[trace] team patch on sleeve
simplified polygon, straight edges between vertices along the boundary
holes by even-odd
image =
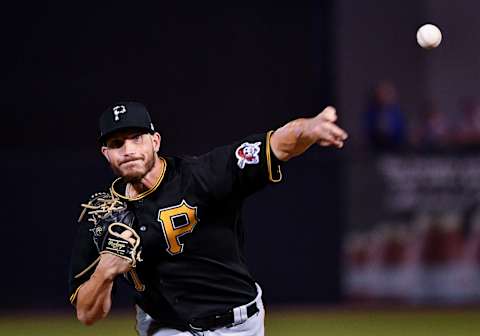
[[[238,147],[235,152],[236,158],[238,159],[237,163],[240,169],[244,168],[246,164],[258,164],[259,160],[260,146],[261,142],[257,142],[253,143],[245,142]]]

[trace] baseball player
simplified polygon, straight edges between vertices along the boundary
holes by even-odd
[[[198,157],[169,157],[158,155],[162,136],[155,130],[146,107],[136,102],[120,102],[110,107],[101,115],[99,123],[101,151],[117,177],[107,192],[93,195],[92,200],[84,206],[89,215],[80,222],[73,249],[69,279],[70,301],[76,308],[78,319],[88,326],[107,316],[110,310],[116,278],[125,279],[135,290],[138,334],[159,336],[176,335],[264,335],[264,312],[261,287],[254,281],[247,268],[243,249],[244,233],[241,211],[244,198],[270,184],[282,181],[281,164],[303,153],[312,145],[343,147],[348,134],[335,124],[337,118],[335,108],[328,107],[315,117],[294,120],[279,129],[247,137],[231,145],[220,147]],[[119,209],[130,212],[121,219],[117,217],[105,224],[106,216],[112,214]]]

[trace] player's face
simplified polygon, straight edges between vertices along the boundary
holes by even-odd
[[[160,143],[160,135],[156,133],[152,135],[141,131],[135,131],[129,130],[115,133],[106,140],[106,144],[102,148],[102,152],[109,162],[112,169],[118,176],[122,176],[126,181],[133,182],[139,181],[154,167],[157,156],[156,153],[158,151]]]

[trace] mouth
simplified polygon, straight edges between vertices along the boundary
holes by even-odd
[[[141,161],[140,160],[139,158],[136,158],[127,160],[121,162],[120,165],[122,165],[130,163],[137,161]]]

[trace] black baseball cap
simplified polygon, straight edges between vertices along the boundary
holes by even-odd
[[[155,132],[155,130],[149,113],[145,106],[138,102],[119,102],[112,105],[104,111],[100,117],[99,122],[100,135],[99,142],[103,144],[108,136],[117,131],[128,128],[143,129],[151,133]]]

